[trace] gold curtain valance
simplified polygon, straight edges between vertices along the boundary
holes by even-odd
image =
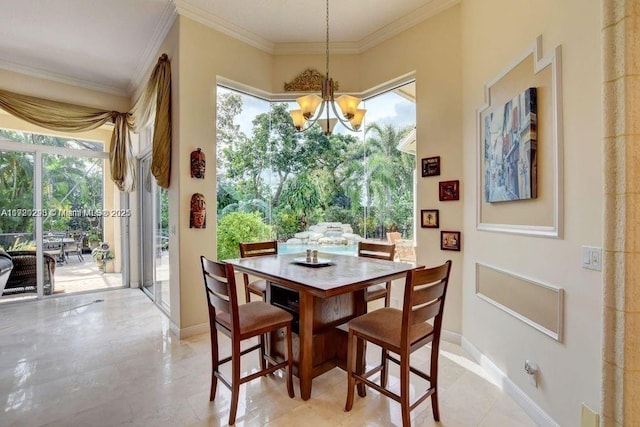
[[[107,111],[8,92],[0,89],[0,108],[15,116],[28,122],[47,129],[63,132],[80,132],[94,129],[108,122],[114,122],[114,127],[109,154],[111,165],[111,178],[120,190],[128,192],[135,188],[135,170],[131,142],[130,131],[138,132],[155,117],[154,128],[152,160],[152,171],[159,185],[167,189],[169,185],[171,142],[171,112],[170,108],[171,84],[170,62],[167,55],[163,54],[158,61],[143,93],[129,112]]]

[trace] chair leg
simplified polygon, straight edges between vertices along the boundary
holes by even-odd
[[[386,282],[386,289],[384,306],[386,307],[390,307],[391,287],[391,282]]]
[[[232,395],[230,405],[229,421],[229,425],[234,425],[236,417],[239,394],[240,380],[240,348],[239,343],[233,342],[232,359],[232,368],[231,393]]]
[[[388,352],[386,349],[382,348],[381,355],[381,362],[382,368],[381,372],[380,383],[381,387],[386,388],[387,383],[388,379],[388,365],[389,367],[388,358]]]
[[[400,390],[402,418],[403,426],[407,427],[411,425],[410,416],[410,392],[409,394],[410,386],[410,376],[409,353],[401,355],[400,372]]]
[[[287,370],[287,388],[290,399],[295,396],[294,392],[293,383],[293,373],[292,375],[293,367],[293,357],[292,342],[292,338],[291,323],[286,327],[287,341],[287,359],[288,363]]]
[[[266,369],[268,364],[267,363],[265,356],[265,349],[266,343],[265,334],[261,334],[259,338],[260,346],[260,352],[259,350],[260,358],[260,364],[261,370],[265,370]]]
[[[347,369],[348,389],[347,398],[345,406],[345,411],[349,411],[352,409],[354,401],[354,391],[356,383],[355,379],[353,375],[356,369],[357,345],[357,341],[358,339],[355,335],[352,330],[349,330],[348,338],[347,351]]]
[[[245,274],[243,274],[244,285],[245,297],[245,302],[248,303],[250,302],[250,293],[248,285],[248,276]]]
[[[437,423],[440,419],[439,415],[438,392],[437,384],[438,382],[438,345],[432,344],[432,349],[430,367],[430,387],[434,389],[434,393],[431,395],[433,418]]]
[[[219,369],[219,361],[218,346],[217,331],[213,328],[211,335],[211,346],[212,368],[212,372],[210,394],[210,401],[213,401],[215,398],[217,386],[218,377],[216,375]]]

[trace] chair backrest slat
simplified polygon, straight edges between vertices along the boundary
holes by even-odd
[[[225,279],[209,275],[207,272],[204,272],[204,278],[209,298],[209,303],[215,307],[215,308],[228,313],[230,313],[228,285]]]
[[[413,305],[414,307],[433,301],[433,300],[441,297],[444,291],[445,282],[441,281],[434,284],[420,288],[421,289],[414,288]]]
[[[362,257],[378,259],[387,260],[393,261],[395,253],[395,245],[391,244],[384,244],[365,242],[358,242],[358,256]]]
[[[420,306],[412,310],[411,320],[411,324],[413,325],[418,323],[425,322],[435,317],[439,312],[442,305],[442,299],[436,299],[428,304]]]
[[[277,241],[272,241],[259,242],[245,243],[239,243],[241,257],[244,258],[260,256],[269,255],[274,255],[278,254]]]

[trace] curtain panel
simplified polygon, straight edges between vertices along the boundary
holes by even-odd
[[[166,54],[161,55],[143,92],[129,112],[108,111],[38,98],[0,90],[0,108],[15,116],[28,122],[47,129],[63,132],[80,132],[94,129],[108,122],[115,123],[109,153],[111,168],[111,179],[121,191],[130,192],[135,188],[135,169],[130,132],[137,133],[154,119],[154,129],[152,155],[152,172],[156,178],[158,185],[167,189],[169,184],[171,145],[171,81],[170,62]]]

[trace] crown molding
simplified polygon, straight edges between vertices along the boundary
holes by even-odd
[[[140,91],[143,86],[144,79],[157,60],[157,54],[168,33],[172,27],[178,15],[176,8],[172,1],[168,0],[165,5],[165,7],[151,37],[150,38],[138,64],[131,80],[127,88],[128,95],[130,95]]]
[[[82,79],[74,78],[38,68],[17,64],[4,59],[0,57],[0,68],[8,71],[56,82],[72,86],[79,87],[119,96],[128,96],[129,94],[125,88],[118,86],[113,86],[99,83]]]
[[[326,46],[325,42],[315,42],[313,43],[277,43],[273,52],[274,55],[301,55],[326,54]],[[361,51],[357,42],[330,42],[329,46],[331,54],[359,54]]]
[[[224,20],[213,14],[201,8],[190,4],[185,0],[174,0],[178,14],[184,16],[247,44],[268,53],[273,54],[275,46],[274,43],[249,31],[241,27]]]
[[[270,54],[279,55],[324,54],[327,47],[324,42],[310,43],[274,43],[243,28],[222,19],[210,12],[189,4],[188,0],[174,0],[178,14],[189,18],[220,32]],[[340,42],[330,43],[331,54],[359,54],[426,20],[459,3],[462,0],[433,0],[407,15],[380,29],[359,41],[351,42]]]
[[[359,43],[359,54],[389,39],[430,18],[459,3],[461,0],[435,0],[421,7],[409,14],[381,28],[370,35],[362,39]]]

